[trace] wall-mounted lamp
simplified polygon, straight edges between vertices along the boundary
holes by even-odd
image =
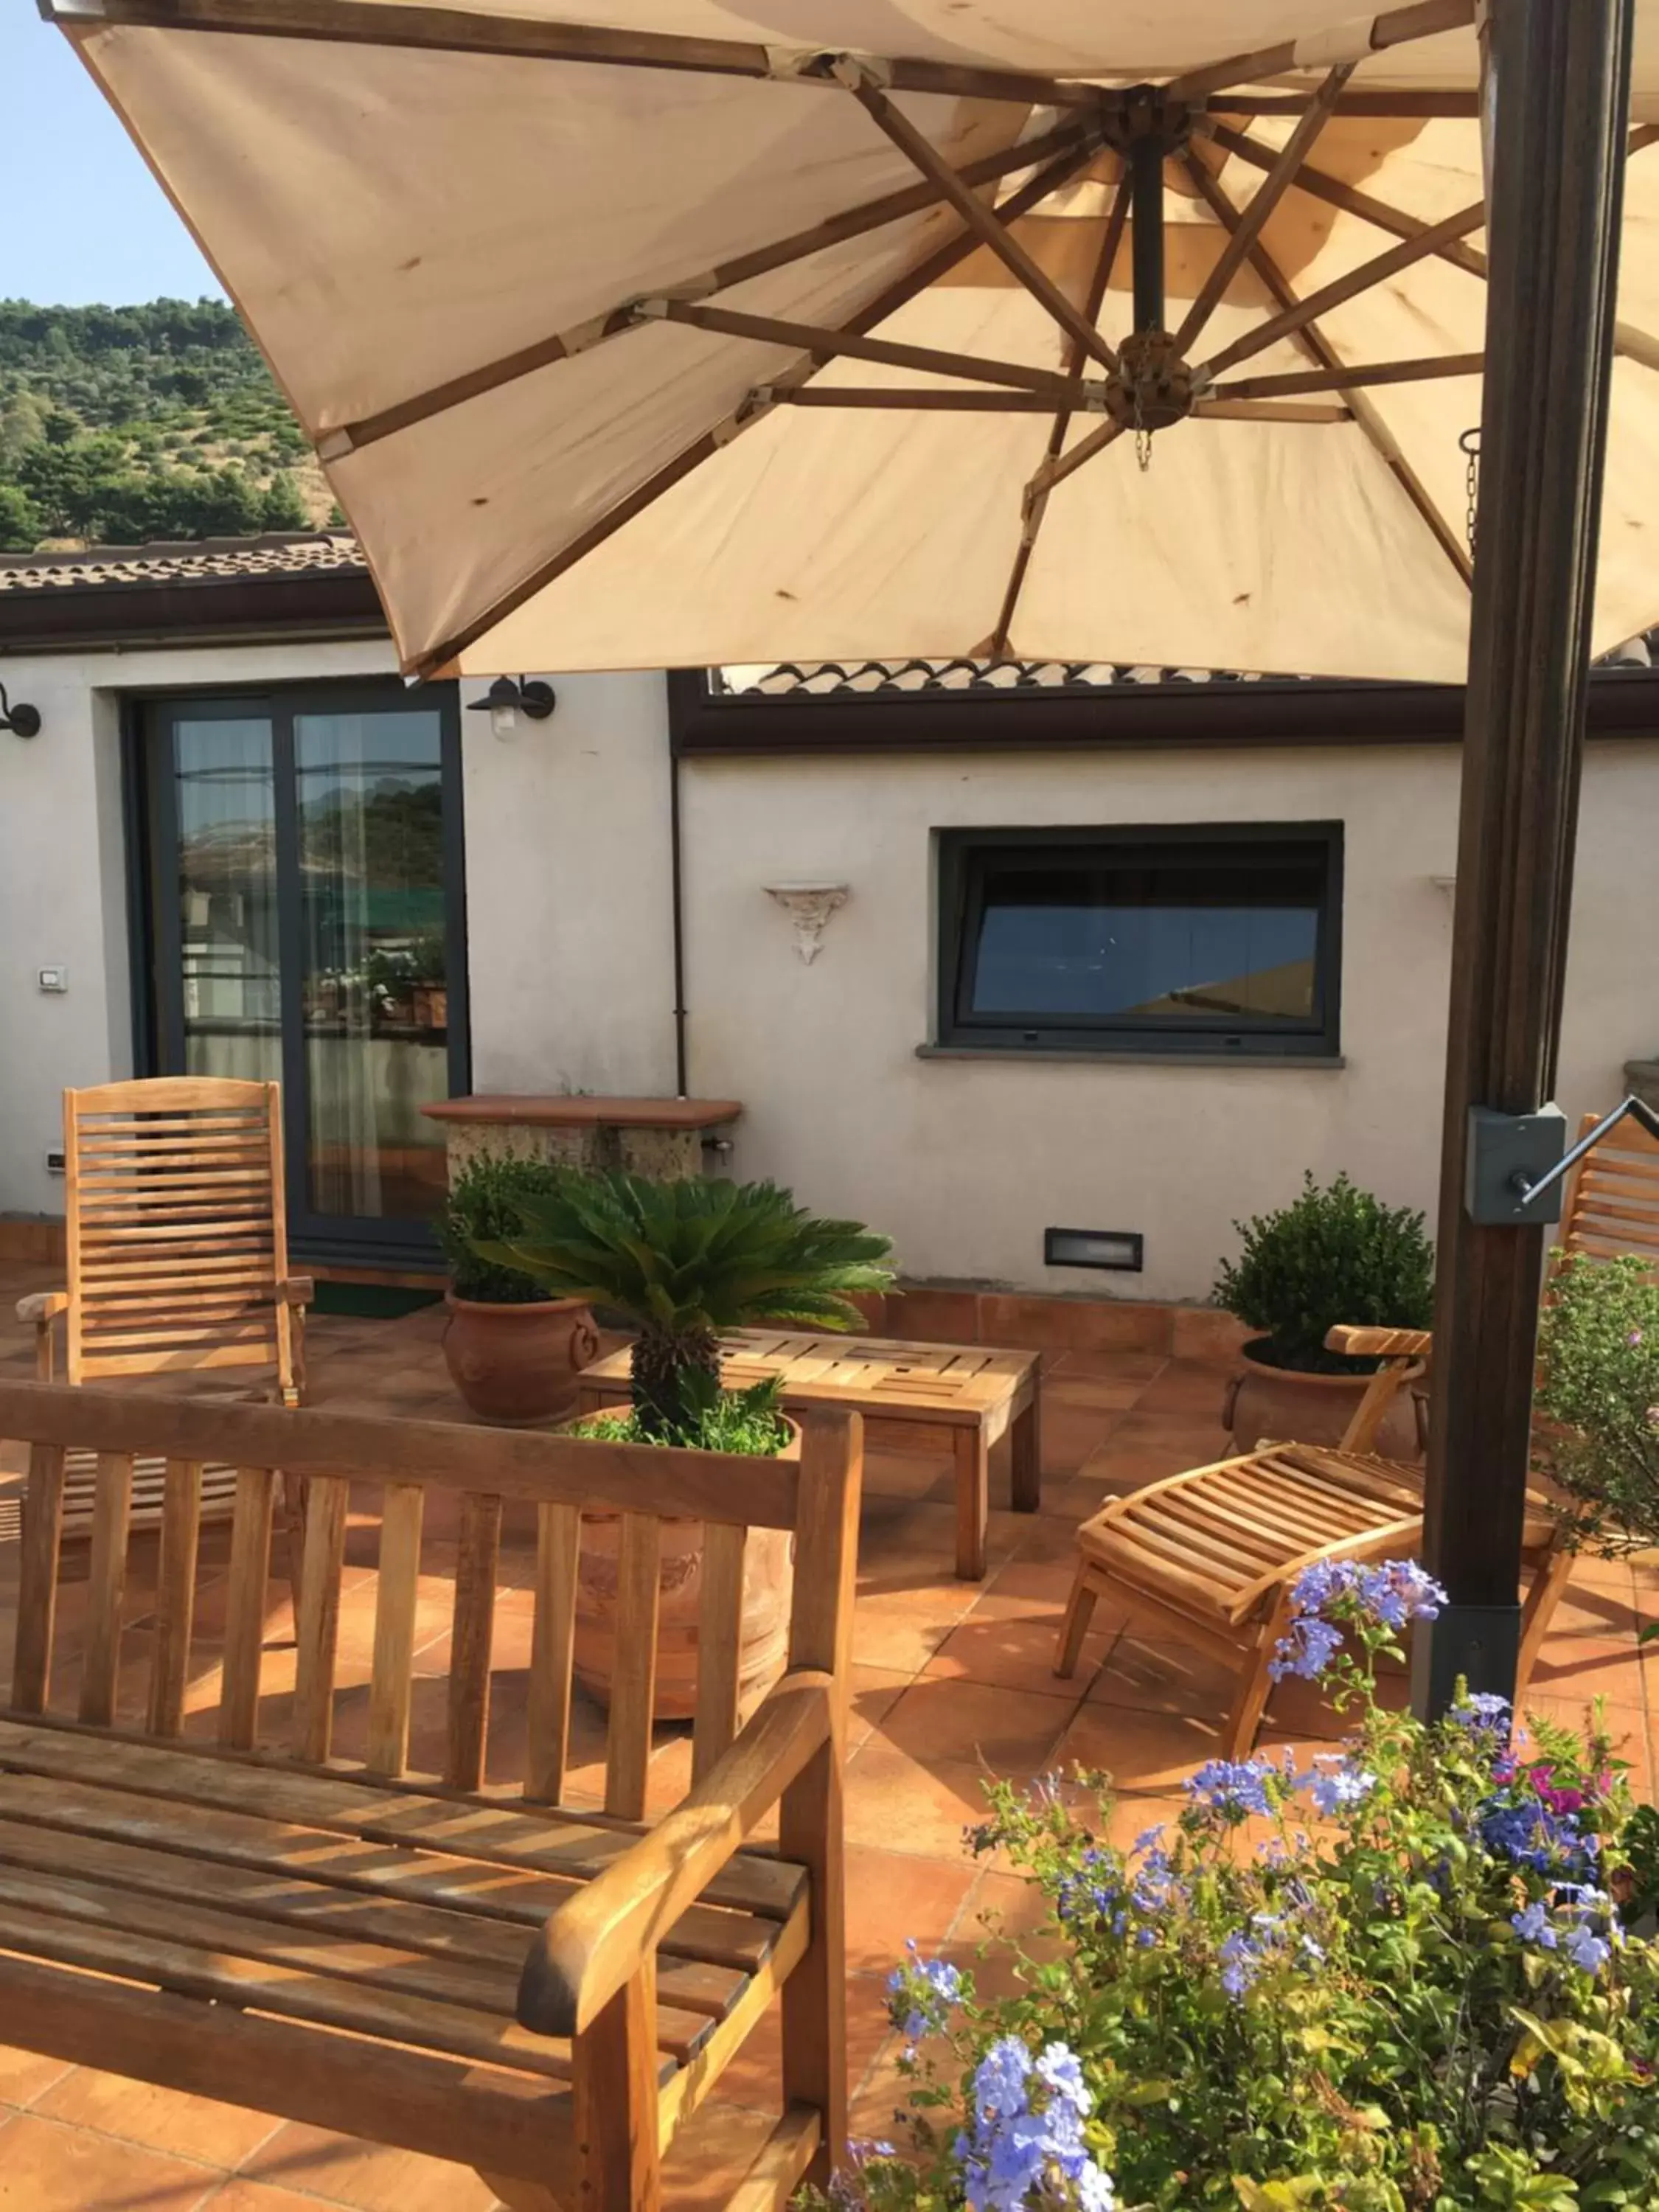
[[[15,708],[10,705],[4,685],[0,684],[0,730],[9,730],[21,738],[33,738],[43,726],[40,710],[33,705],[20,702]]]
[[[470,711],[489,712],[492,732],[498,739],[509,740],[516,732],[520,714],[536,722],[551,717],[557,700],[551,686],[541,679],[515,679],[503,676],[494,679],[484,698],[470,702]]]

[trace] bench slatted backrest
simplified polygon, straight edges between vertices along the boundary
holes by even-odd
[[[1627,1254],[1644,1259],[1659,1276],[1659,1141],[1629,1117],[1583,1161],[1573,1175],[1564,1211],[1559,1244],[1565,1253],[1603,1260]],[[1601,1117],[1589,1114],[1580,1125],[1580,1138],[1589,1135]]]
[[[789,1665],[841,1672],[846,1661],[856,1544],[860,1426],[857,1414],[828,1410],[807,1416],[795,1455],[766,1461],[451,1424],[0,1382],[0,1433],[31,1445],[10,1715],[53,1715],[167,1741],[189,1735],[239,1753],[275,1747],[299,1764],[345,1765],[393,1781],[414,1775],[451,1792],[508,1782],[532,1803],[592,1801],[627,1821],[643,1817],[652,1753],[660,1520],[702,1518],[705,1534],[693,1771],[702,1773],[737,1732],[744,1547],[750,1528],[787,1528],[797,1536]],[[570,1686],[582,1509],[622,1515],[615,1686],[602,1750],[592,1707],[574,1703]],[[135,1620],[125,1589],[126,1496],[135,1454],[166,1459],[166,1499],[155,1612]],[[86,1601],[60,1628],[58,1553],[65,1453],[98,1453],[98,1494]],[[268,1576],[276,1468],[310,1480],[298,1635],[291,1636]],[[209,1552],[198,1512],[203,1462],[240,1469],[228,1549]],[[355,1601],[367,1602],[372,1570],[374,1635],[341,1642],[342,1593],[349,1572]],[[211,1641],[196,1635],[197,1603],[214,1581]]]
[[[289,1275],[278,1085],[273,1083],[184,1078],[149,1079],[64,1092],[68,1291],[65,1372],[70,1383],[110,1376],[256,1366],[274,1371],[285,1399],[294,1396],[295,1365],[292,1313],[277,1291]]]

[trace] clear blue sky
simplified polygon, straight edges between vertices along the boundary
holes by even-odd
[[[32,0],[0,1],[0,294],[45,304],[132,303],[161,296],[195,298],[220,292],[210,272],[119,124],[58,30],[40,21]]]

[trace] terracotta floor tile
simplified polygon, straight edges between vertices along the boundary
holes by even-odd
[[[1052,1608],[1007,1617],[981,1616],[977,1609],[948,1635],[923,1671],[933,1679],[958,1680],[1074,1700],[1091,1682],[1110,1644],[1110,1635],[1096,1630],[1086,1638],[1078,1670],[1068,1681],[1056,1679],[1054,1671],[1059,1614]]]
[[[1140,1395],[1135,1410],[1145,1414],[1175,1414],[1197,1425],[1212,1424],[1218,1431],[1222,1426],[1222,1414],[1231,1371],[1229,1365],[1209,1360],[1172,1358]]]
[[[975,1881],[975,1869],[962,1852],[944,1859],[927,1858],[897,1850],[854,1845],[847,1853],[847,1911],[849,1972],[885,1974],[897,1963],[906,1942],[913,1937],[924,1953],[944,1945],[958,1920]]]
[[[1211,1719],[1229,1710],[1240,1672],[1224,1657],[1186,1643],[1152,1638],[1132,1625],[1117,1632],[1086,1693],[1090,1702],[1136,1712],[1194,1716]]]
[[[1124,1416],[1120,1413],[1085,1407],[1075,1407],[1062,1404],[1045,1405],[1041,1431],[1041,1468],[1044,1481],[1062,1480],[1078,1473],[1087,1461],[1104,1446]]]
[[[852,1666],[847,1740],[849,1751],[863,1742],[883,1721],[898,1698],[915,1677],[913,1671],[855,1663]]]
[[[860,1749],[848,1762],[847,1781],[847,1836],[849,1845],[863,1845],[952,1861],[960,1852],[963,1830],[984,1819],[988,1805],[983,1785],[989,1778],[985,1769],[969,1762],[925,1764],[877,1736]]]
[[[1602,1695],[1616,1705],[1638,1706],[1645,1705],[1645,1660],[1632,1638],[1553,1633],[1546,1638],[1532,1680],[1531,1691],[1540,1694],[1587,1699]]]
[[[0,2106],[27,2107],[70,2070],[64,2062],[43,2057],[17,2047],[0,2044]]]
[[[37,2100],[33,2108],[40,2116],[213,2166],[234,2170],[275,2132],[281,2123],[270,2116],[83,2067],[75,2069]]]
[[[1098,1376],[1063,1368],[1045,1374],[1041,1387],[1042,1412],[1045,1421],[1055,1407],[1109,1413],[1130,1410],[1150,1386],[1144,1378],[1114,1376]]]
[[[1036,1692],[963,1680],[925,1680],[905,1691],[882,1723],[877,1736],[931,1768],[963,1763],[984,1766],[999,1774],[1014,1778],[1043,1772],[1079,1693],[1074,1688],[1055,1684],[1054,1693]]]
[[[717,2095],[692,2118],[676,2142],[663,2166],[663,2193],[678,2212],[725,2212],[735,2189],[763,2145],[775,2124],[776,2106],[759,2111]]]
[[[316,2212],[329,2201],[311,2194],[301,2196],[282,2187],[276,2187],[234,2175],[203,2203],[202,2212]]]
[[[303,2194],[307,2192],[357,2212],[495,2212],[495,2196],[470,2168],[289,2122],[242,2164],[242,2175]]]
[[[1162,1353],[1131,1351],[1075,1351],[1059,1352],[1044,1363],[1043,1377],[1045,1385],[1050,1377],[1068,1382],[1083,1376],[1106,1382],[1121,1382],[1145,1389],[1161,1371],[1167,1360]]]
[[[209,2166],[162,2155],[76,2128],[55,2124],[30,2112],[17,2115],[0,2128],[0,2207],[5,2212],[195,2212],[222,2177]]]
[[[1074,1765],[1109,1773],[1119,1794],[1167,1796],[1179,1788],[1194,1766],[1217,1754],[1221,1714],[1200,1717],[1124,1710],[1091,1699],[1082,1705],[1059,1746],[1054,1764],[1063,1771]]]

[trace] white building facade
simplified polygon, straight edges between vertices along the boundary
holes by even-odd
[[[173,1068],[207,979],[239,992],[254,939],[234,871],[265,866],[230,802],[210,797],[194,843],[167,830],[153,781],[172,731],[191,730],[210,790],[234,782],[249,729],[276,728],[295,763],[297,800],[276,799],[270,846],[312,921],[272,921],[263,972],[308,961],[304,991],[282,982],[295,1036],[216,1045],[342,1097],[295,1155],[318,1181],[295,1233],[340,1255],[418,1260],[430,1159],[415,1160],[420,1097],[462,1088],[741,1099],[730,1171],[784,1181],[816,1209],[866,1219],[890,1233],[911,1280],[1201,1301],[1238,1218],[1286,1201],[1309,1168],[1432,1212],[1437,1189],[1459,789],[1455,695],[1299,685],[969,683],[965,669],[915,692],[820,676],[787,696],[711,693],[701,677],[550,675],[557,708],[498,738],[469,690],[431,720],[429,773],[408,771],[424,695],[405,692],[349,545],[329,540],[0,564],[0,684],[42,718],[31,740],[0,732],[0,1224],[62,1212],[55,1147],[62,1087]],[[1626,1064],[1659,1051],[1659,678],[1600,677],[1584,788],[1559,1099],[1571,1116],[1624,1096]],[[1183,884],[1226,878],[1204,923],[1257,949],[1219,959],[1224,989],[1169,956],[1172,909],[1194,935]],[[350,927],[375,1005],[350,1081],[337,1083],[348,957],[316,951]],[[1091,1026],[1101,962],[1131,957],[1151,975],[1134,1023]],[[1052,1261],[1052,1230],[1111,1232],[1140,1267],[1106,1275]],[[350,1158],[360,1108],[381,1167],[366,1178]],[[304,748],[320,730],[334,750],[308,793]],[[1101,886],[1086,946],[1074,914],[1081,881]],[[185,994],[167,968],[196,960]]]

